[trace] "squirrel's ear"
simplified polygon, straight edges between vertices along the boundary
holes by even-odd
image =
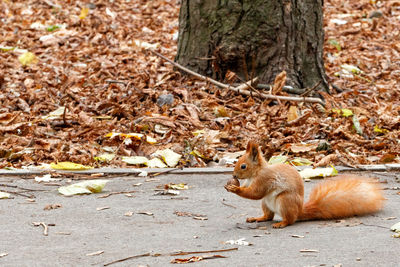
[[[258,160],[259,154],[259,149],[257,144],[250,142],[249,141],[248,147],[248,151],[250,155],[251,160],[255,162],[259,161]]]
[[[246,152],[249,153],[252,145],[253,145],[252,141],[249,141],[247,145]]]

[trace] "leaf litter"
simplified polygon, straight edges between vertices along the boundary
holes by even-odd
[[[354,164],[399,163],[400,141],[400,73],[399,68],[400,48],[398,20],[400,10],[397,1],[344,1],[328,0],[324,2],[324,26],[325,34],[324,59],[328,80],[334,85],[331,95],[321,93],[327,103],[325,112],[314,105],[283,102],[279,105],[273,105],[270,100],[263,101],[255,97],[245,97],[189,77],[184,77],[171,66],[146,50],[153,49],[172,59],[177,51],[176,39],[178,28],[179,0],[157,0],[144,3],[140,1],[113,1],[106,5],[96,4],[88,5],[82,1],[59,3],[17,0],[0,2],[0,17],[4,18],[0,27],[3,37],[0,43],[0,89],[0,168],[69,162],[88,167],[127,167],[124,157],[142,156],[149,159],[157,151],[171,150],[181,157],[160,154],[161,160],[147,166],[158,166],[201,167],[221,159],[221,164],[233,164],[234,160],[222,160],[221,152],[234,153],[244,150],[249,139],[259,140],[268,156],[286,155],[289,161],[297,157],[320,163],[324,157],[335,154],[326,164],[339,164],[342,157]],[[117,136],[113,138],[105,137],[110,133],[139,133],[141,139]],[[292,149],[299,143],[317,144],[318,148]],[[277,94],[282,88],[285,78],[283,73],[274,86]],[[348,117],[328,111],[333,109],[354,114]],[[195,131],[203,131],[204,135],[195,135]],[[323,150],[320,144],[327,144]]]

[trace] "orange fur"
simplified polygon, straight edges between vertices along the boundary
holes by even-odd
[[[260,217],[253,217],[247,218],[247,222],[263,221],[272,220],[276,212],[282,217],[282,221],[274,224],[273,227],[278,228],[282,228],[293,223],[298,220],[323,219],[328,219],[348,217],[356,215],[362,215],[379,211],[383,207],[384,201],[380,187],[371,180],[355,176],[339,176],[337,179],[326,181],[317,185],[311,192],[309,201],[303,205],[304,188],[303,181],[296,169],[289,165],[284,164],[268,165],[263,157],[260,149],[256,143],[249,142],[246,152],[238,161],[235,167],[233,177],[239,179],[245,179],[245,186],[226,185],[225,187],[228,191],[249,199],[262,199],[262,207],[264,215]]]

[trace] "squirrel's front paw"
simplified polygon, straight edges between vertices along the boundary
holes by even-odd
[[[228,192],[237,193],[239,191],[239,187],[235,185],[231,184],[223,186],[225,187],[225,188]]]

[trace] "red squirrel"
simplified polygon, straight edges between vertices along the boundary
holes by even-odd
[[[369,179],[364,178],[351,175],[341,175],[336,178],[322,182],[312,189],[308,202],[303,205],[304,188],[303,180],[297,170],[292,166],[285,164],[281,164],[269,165],[264,158],[260,149],[256,143],[248,142],[246,153],[240,158],[235,166],[233,175],[234,179],[245,179],[245,186],[238,186],[233,183],[229,183],[225,185],[225,189],[242,197],[255,200],[262,199],[262,208],[264,215],[260,217],[253,217],[247,218],[246,222],[259,222],[272,220],[277,213],[282,217],[282,221],[271,225],[275,228],[282,228],[292,224],[300,220],[329,219],[349,217],[356,215],[362,215],[376,212],[382,209],[385,199],[382,194],[382,190],[377,183]]]

